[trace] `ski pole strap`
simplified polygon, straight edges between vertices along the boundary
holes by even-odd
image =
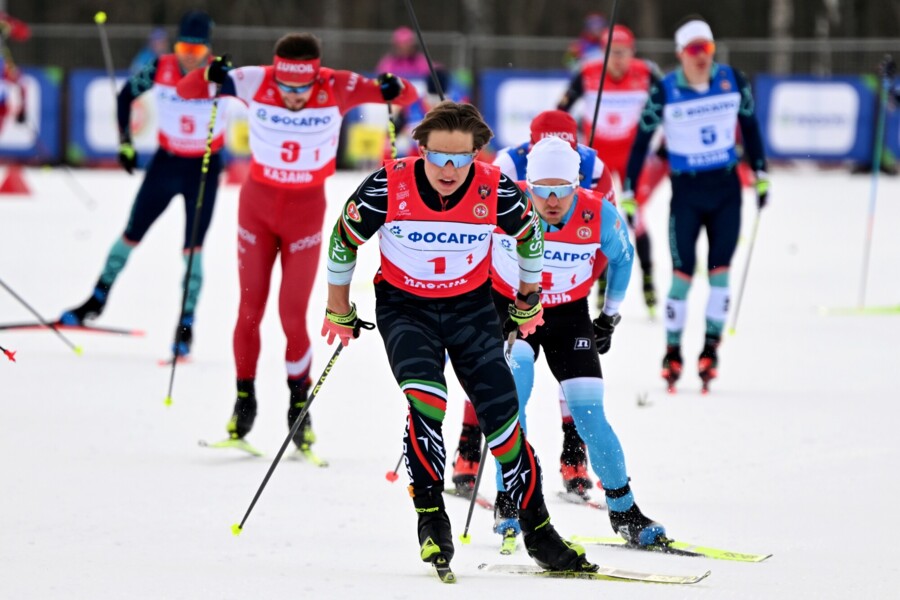
[[[354,322],[358,319],[355,303],[351,303],[350,311],[345,314],[340,314],[330,310],[331,309],[326,308],[326,318],[334,324],[346,327],[353,327]]]
[[[607,498],[615,499],[623,497],[631,491],[629,482],[625,484],[627,485],[617,489],[605,489],[605,494]]]
[[[537,315],[542,310],[542,306],[539,301],[535,306],[527,309],[520,309],[513,303],[508,306],[509,317],[518,325],[522,325]]]

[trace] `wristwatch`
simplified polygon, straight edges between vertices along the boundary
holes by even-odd
[[[536,306],[540,301],[540,295],[542,291],[542,287],[538,287],[537,291],[534,291],[527,294],[523,294],[520,292],[516,292],[516,300],[517,300],[525,304],[530,308]]]

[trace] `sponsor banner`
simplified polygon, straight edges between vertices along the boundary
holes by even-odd
[[[0,129],[0,157],[31,159],[38,159],[43,162],[51,162],[57,160],[60,154],[60,92],[61,70],[55,67],[41,68],[27,68],[21,68],[21,84],[25,87],[26,119],[24,123],[16,123],[16,116],[20,110],[22,98],[17,85],[4,82],[6,90],[7,113]]]
[[[770,158],[865,161],[870,157],[873,139],[876,99],[873,92],[860,77],[840,76],[823,78],[809,77],[777,77],[764,75],[757,78],[755,94],[758,106],[758,116],[767,154]]]
[[[490,145],[497,149],[520,144],[530,139],[530,124],[534,117],[541,112],[554,109],[567,88],[571,77],[566,71],[485,70],[480,75],[481,102],[480,106],[485,119],[492,129],[495,136]]]

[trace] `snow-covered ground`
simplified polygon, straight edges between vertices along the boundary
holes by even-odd
[[[234,397],[231,339],[238,299],[235,255],[237,187],[223,187],[204,251],[206,277],[195,326],[195,362],[177,369],[173,406],[163,406],[170,370],[156,366],[171,342],[180,302],[182,203],[177,199],[133,254],[99,323],[145,329],[146,338],[69,334],[86,351],[79,358],[51,333],[0,331],[0,345],[17,350],[18,363],[0,362],[0,465],[0,598],[433,598],[447,596],[525,598],[570,597],[637,598],[896,598],[898,524],[900,316],[821,316],[820,307],[851,307],[857,301],[870,178],[804,170],[773,173],[771,207],[764,212],[736,334],[720,348],[721,374],[709,396],[700,396],[694,364],[702,343],[707,284],[698,275],[691,297],[684,348],[688,371],[677,396],[667,396],[657,372],[664,349],[663,323],[647,320],[638,284],[630,291],[610,354],[603,358],[609,417],[622,440],[639,505],[678,539],[747,552],[772,552],[775,556],[762,564],[743,564],[588,547],[589,557],[602,564],[671,574],[713,572],[693,587],[537,579],[480,573],[479,562],[531,563],[521,548],[513,558],[499,557],[490,513],[476,508],[470,546],[456,545],[457,586],[442,586],[418,559],[414,513],[402,479],[391,485],[383,477],[399,458],[406,405],[390,374],[378,334],[366,334],[342,354],[313,408],[319,452],[332,462],[327,470],[294,461],[280,464],[239,538],[232,537],[230,525],[240,520],[286,433],[287,391],[276,302],[269,303],[257,387],[261,410],[249,440],[268,453],[266,460],[198,447],[197,440],[222,438]],[[84,300],[96,279],[108,248],[124,226],[140,177],[117,172],[74,172],[98,203],[92,212],[77,199],[63,171],[29,170],[30,197],[0,197],[0,277],[49,319]],[[557,528],[565,535],[612,535],[605,513],[560,502],[557,460],[562,442],[555,385],[542,361],[529,411],[531,440],[543,460],[548,503]],[[900,305],[898,224],[900,220],[900,180],[881,179],[867,299],[870,305]],[[669,285],[666,228],[668,187],[663,185],[649,211],[660,295]],[[364,318],[375,316],[370,277],[378,256],[376,242],[364,247],[352,293]],[[318,375],[331,353],[317,333],[326,294],[321,267],[309,314]],[[330,180],[327,228],[363,175],[343,172]],[[456,446],[463,404],[453,383],[444,432],[451,450]],[[734,288],[743,272],[754,212],[750,201],[745,206],[744,237],[735,258]],[[32,317],[0,289],[0,322],[22,321]],[[467,504],[447,499],[456,535],[463,531]],[[635,401],[648,391],[648,407]]]

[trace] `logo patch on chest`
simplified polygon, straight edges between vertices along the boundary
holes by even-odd
[[[473,214],[478,218],[486,218],[489,214],[489,210],[487,206],[482,203],[477,203],[473,208]]]

